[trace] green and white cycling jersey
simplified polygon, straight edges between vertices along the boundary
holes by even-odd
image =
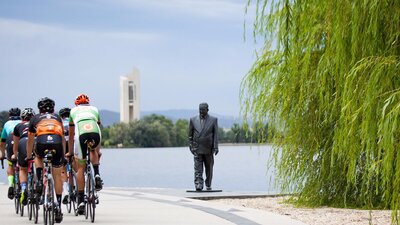
[[[69,123],[75,125],[75,135],[79,137],[81,134],[88,133],[97,133],[101,134],[100,128],[98,124],[100,120],[99,117],[98,109],[96,107],[88,105],[79,105],[79,106],[72,108],[70,112]]]
[[[86,137],[95,138],[92,140],[96,140],[97,144],[101,143],[101,131],[99,125],[100,120],[98,110],[96,107],[88,105],[80,105],[71,109],[70,113],[69,122],[69,126],[74,125],[74,129],[75,133],[74,138],[74,155],[79,159],[84,159],[86,156],[86,150],[85,143],[80,142],[85,140],[80,137]]]

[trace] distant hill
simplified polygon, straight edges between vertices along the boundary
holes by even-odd
[[[161,110],[157,111],[141,111],[141,118],[142,118],[148,115],[155,114],[162,115],[166,117],[174,122],[179,119],[184,119],[189,120],[189,118],[194,116],[198,114],[198,110]],[[110,126],[120,121],[119,112],[116,112],[108,110],[98,110],[102,121],[103,126]],[[234,123],[240,123],[239,119],[235,118],[232,116],[226,116],[217,114],[209,113],[218,118],[219,127],[226,128],[231,128]]]
[[[105,127],[113,125],[114,123],[118,123],[120,120],[120,116],[119,112],[112,111],[108,110],[99,110],[99,113],[101,120],[102,125]]]

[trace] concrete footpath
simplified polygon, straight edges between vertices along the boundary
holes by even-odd
[[[218,197],[218,193],[188,193],[184,190],[171,190],[152,188],[104,188],[99,194],[100,202],[97,206],[95,224],[124,225],[130,225],[134,224],[143,225],[164,225],[168,224],[175,225],[248,225],[304,225],[304,223],[276,214],[259,210],[227,205],[195,199],[194,198],[205,197],[209,194],[209,198],[214,197]],[[28,220],[26,207],[25,214],[22,218],[14,212],[14,202],[7,198],[7,186],[0,183],[0,216],[1,224],[11,224],[15,225],[33,223],[33,221]],[[86,220],[83,216],[77,216],[67,213],[64,205],[63,208],[64,218],[61,224],[67,224],[90,223],[90,219]],[[38,224],[43,224],[43,219],[42,210],[39,210],[39,220]],[[238,198],[246,194],[244,193],[237,193]],[[227,193],[221,192],[220,197]],[[231,198],[234,193],[229,193]]]

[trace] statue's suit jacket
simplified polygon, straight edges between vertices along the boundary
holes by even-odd
[[[189,146],[192,151],[198,154],[213,154],[212,149],[218,149],[218,125],[217,118],[209,115],[207,115],[202,126],[200,120],[200,116],[195,116],[190,119],[189,130]]]

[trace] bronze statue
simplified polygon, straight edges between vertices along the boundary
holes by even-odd
[[[205,181],[206,189],[208,191],[212,190],[211,186],[213,173],[214,158],[213,154],[218,155],[218,125],[217,118],[212,116],[208,115],[208,111],[209,111],[207,103],[201,103],[199,106],[199,115],[194,117],[190,118],[188,140],[189,138],[189,148],[191,152],[194,156],[194,180],[196,191],[201,191],[203,188],[204,179],[203,181],[203,166],[205,167],[205,171],[206,177]]]

